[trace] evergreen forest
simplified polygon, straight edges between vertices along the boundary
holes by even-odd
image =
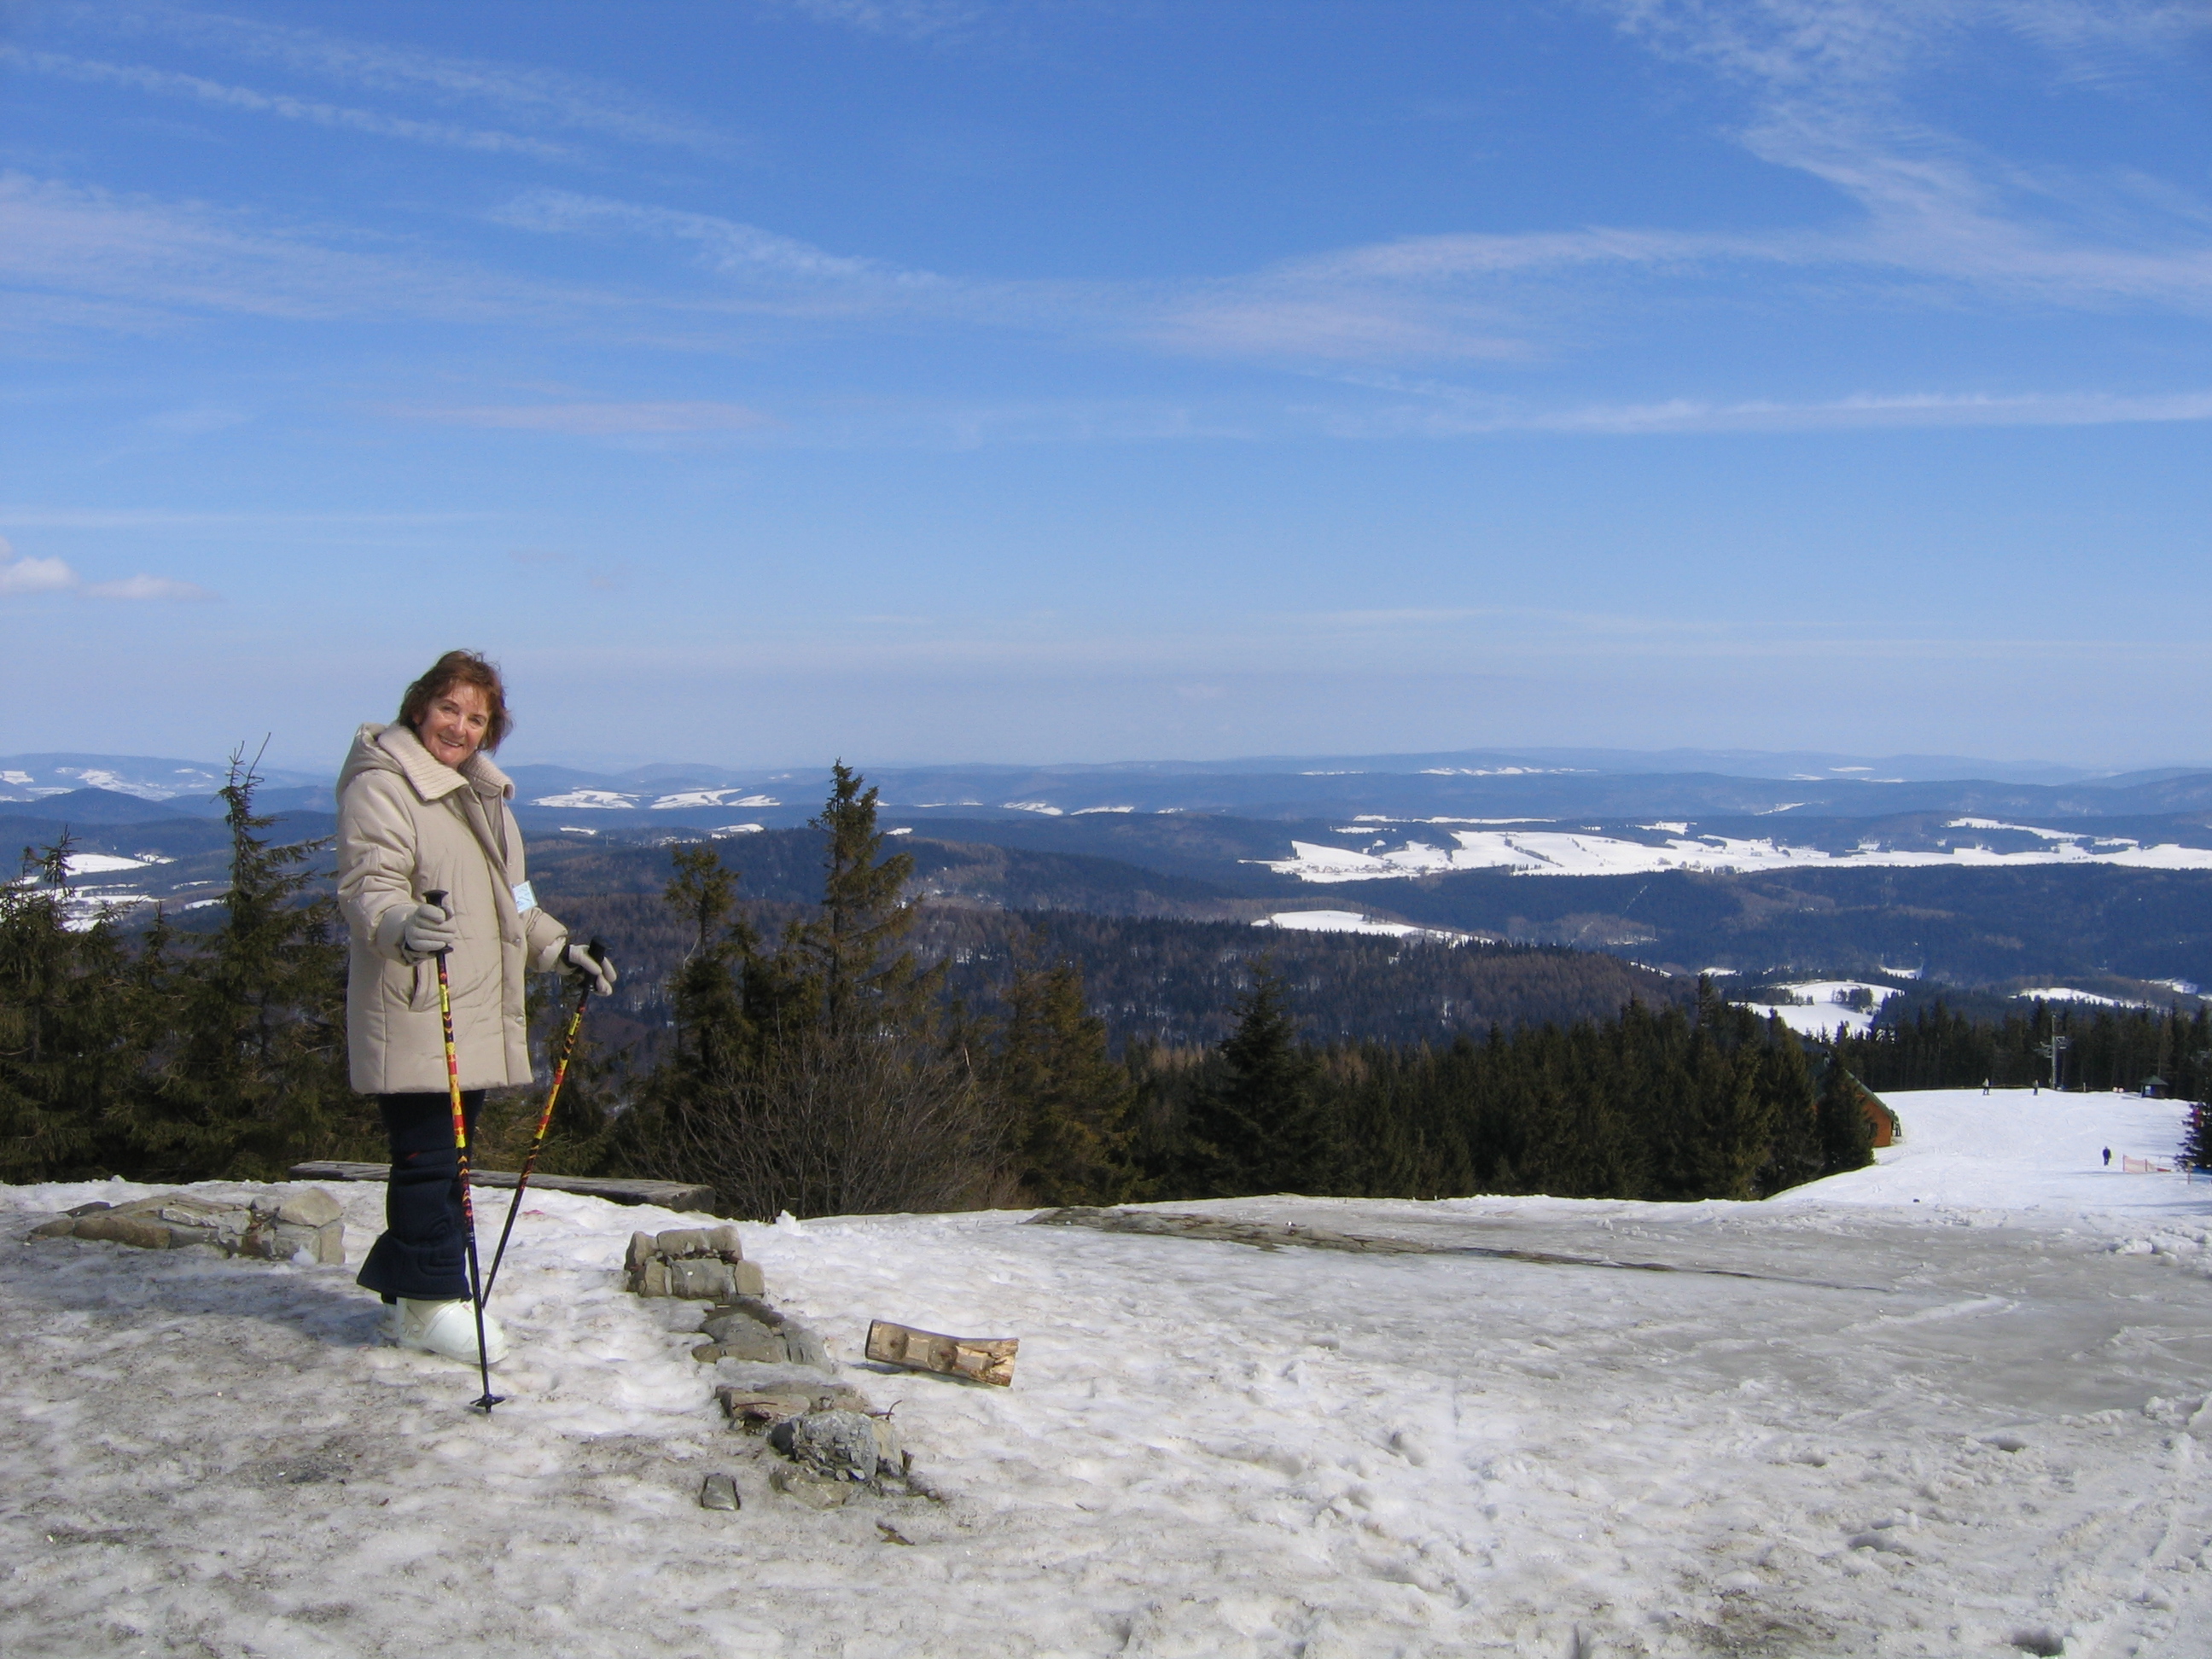
[[[1529,950],[1496,957],[1563,1005],[1563,1018],[1400,1036],[1349,1036],[1330,999],[1377,994],[1352,974],[1334,985],[1253,945],[1255,930],[1231,923],[1202,941],[1133,919],[1058,915],[1043,926],[933,914],[912,902],[913,860],[878,826],[876,792],[842,764],[817,820],[818,902],[750,905],[715,842],[672,845],[657,909],[670,963],[647,1020],[593,1018],[575,1057],[541,1166],[550,1172],[663,1176],[714,1184],[729,1213],[754,1217],[1165,1200],[1274,1192],[1425,1198],[1495,1192],[1650,1199],[1756,1198],[1869,1161],[1874,1119],[1863,1089],[2027,1082],[2057,1037],[2069,1087],[2139,1083],[2153,1072],[2191,1089],[2212,1058],[2204,1018],[2049,1011],[1991,1026],[1936,1010],[1831,1050],[1727,1003],[1706,983],[1671,1000],[1646,999],[1629,965],[1601,957],[1614,982],[1575,978],[1573,952]],[[382,1158],[373,1104],[348,1090],[343,1053],[344,945],[332,902],[314,877],[324,843],[272,845],[251,769],[235,763],[225,794],[232,876],[213,929],[124,931],[113,916],[85,914],[70,890],[66,843],[26,854],[26,878],[0,890],[0,1180],[275,1178],[306,1158]],[[521,1091],[488,1104],[477,1154],[482,1167],[514,1167],[536,1121],[538,1100]],[[573,988],[548,980],[532,1000],[542,1048],[573,1008]],[[1164,983],[1181,1006],[1210,998],[1207,1022],[1160,1018]],[[1363,939],[1376,980],[1413,948]]]

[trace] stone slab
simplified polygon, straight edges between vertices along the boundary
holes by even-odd
[[[532,1173],[532,1185],[544,1189],[593,1196],[623,1205],[651,1205],[681,1212],[720,1213],[720,1197],[711,1186],[671,1182],[603,1177],[579,1177]],[[382,1182],[389,1179],[387,1164],[339,1162],[312,1162],[292,1166],[289,1173],[294,1179]],[[471,1170],[471,1183],[486,1188],[513,1188],[517,1184],[518,1172],[486,1170]]]

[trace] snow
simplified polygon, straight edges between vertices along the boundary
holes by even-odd
[[[2212,1498],[2199,1458],[2212,1339],[2212,1185],[2103,1171],[2099,1155],[2170,1153],[2183,1109],[2131,1097],[1967,1091],[1893,1096],[1906,1138],[1871,1168],[1756,1204],[1657,1205],[1486,1196],[1428,1203],[1262,1198],[1170,1207],[1406,1240],[1454,1254],[1363,1255],[1025,1226],[1023,1212],[830,1219],[744,1229],[776,1300],[826,1334],[851,1380],[895,1416],[938,1500],[870,1500],[819,1514],[771,1493],[750,1441],[722,1427],[684,1330],[699,1310],[623,1294],[615,1268],[628,1231],[686,1219],[565,1194],[531,1194],[498,1294],[517,1352],[496,1376],[510,1403],[480,1419],[467,1370],[374,1345],[375,1306],[343,1268],[254,1264],[75,1242],[16,1243],[32,1218],[64,1205],[149,1190],[112,1182],[0,1189],[0,1304],[9,1360],[0,1374],[0,1650],[13,1654],[624,1656],[1275,1656],[1645,1655],[2204,1655],[2212,1623]],[[1013,1389],[1000,1391],[855,1365],[868,1317],[1024,1340]],[[356,1260],[377,1226],[380,1189],[341,1187]],[[734,1516],[696,1508],[702,1476],[734,1472],[745,1507]]]
[[[596,789],[578,789],[534,799],[530,803],[534,805],[557,808],[590,810],[627,810],[635,806],[640,798],[636,795]]]
[[[1370,918],[1361,912],[1334,909],[1279,912],[1254,922],[1253,926],[1299,931],[1372,934],[1399,938],[1419,938],[1458,944],[1467,942],[1478,936],[1462,932],[1433,929]]]
[[[72,880],[88,875],[110,873],[148,868],[156,863],[173,862],[169,859],[156,857],[135,857],[95,853],[72,853],[66,860],[67,873]]]
[[[1808,1036],[1825,1036],[1838,1034],[1863,1036],[1873,1025],[1883,1004],[1895,993],[1892,988],[1851,980],[1797,981],[1779,988],[1800,1000],[1792,1005],[1747,1002],[1743,1005],[1762,1017],[1778,1018],[1788,1029]],[[1865,1009],[1848,1006],[1848,1000],[1861,993],[1870,1000]]]
[[[1766,1207],[1939,1206],[1954,1213],[2009,1212],[2014,1218],[2052,1216],[2068,1225],[2110,1232],[2122,1249],[2135,1248],[2166,1222],[2194,1237],[2212,1223],[2212,1180],[2122,1173],[2123,1158],[2172,1159],[2186,1130],[2188,1103],[2133,1095],[1977,1089],[1893,1093],[1884,1097],[1899,1115],[1904,1133],[1896,1145],[1876,1151],[1876,1168],[1793,1188],[1770,1200]],[[2199,1237],[2191,1255],[2201,1256],[2208,1240]]]
[[[1528,875],[1628,875],[1677,870],[1747,872],[1810,867],[1839,868],[2015,867],[2057,864],[2105,864],[2139,868],[2212,869],[2212,848],[2164,844],[2148,847],[2124,838],[2095,839],[2052,831],[2033,832],[2050,838],[2042,848],[2002,853],[1977,846],[1906,850],[1868,844],[1844,854],[1759,838],[1671,835],[1663,844],[1653,845],[1611,836],[1553,830],[1461,830],[1452,832],[1450,847],[1413,839],[1391,852],[1362,852],[1294,840],[1290,859],[1261,861],[1274,872],[1318,883],[1401,878],[1452,871],[1500,869]]]
[[[650,811],[687,809],[708,806],[773,807],[781,805],[778,799],[763,794],[744,793],[737,788],[683,791],[663,795],[652,802]]]
[[[1002,803],[1002,810],[1019,810],[1047,816],[1063,816],[1063,809],[1042,800],[1022,800]]]
[[[2053,986],[2031,988],[2014,993],[2015,1000],[2039,1000],[2046,1002],[2070,1002],[2111,1007],[2140,1007],[2150,1006],[2142,1002],[2115,998],[2069,987]]]

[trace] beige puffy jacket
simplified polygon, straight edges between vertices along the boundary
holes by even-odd
[[[361,726],[338,779],[337,878],[341,912],[350,934],[347,1028],[351,1085],[363,1094],[447,1091],[434,959],[410,960],[401,944],[404,923],[428,891],[442,890],[462,935],[448,958],[448,976],[460,1082],[465,1090],[526,1085],[532,1080],[525,1013],[525,975],[554,969],[568,938],[564,928],[529,901],[522,839],[510,807],[513,784],[486,757],[475,754],[457,770],[435,761],[406,726]]]

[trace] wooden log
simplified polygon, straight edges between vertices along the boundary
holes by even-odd
[[[624,1205],[650,1205],[678,1212],[719,1212],[719,1196],[712,1187],[673,1182],[532,1174],[533,1188],[589,1195]],[[309,1162],[290,1166],[289,1176],[297,1180],[384,1182],[389,1179],[387,1164],[339,1162]],[[518,1180],[517,1172],[471,1169],[471,1180],[475,1185],[490,1188],[514,1188]]]
[[[880,1320],[871,1322],[866,1346],[866,1355],[871,1360],[1010,1388],[1019,1340],[1013,1338],[966,1339],[916,1329]]]

